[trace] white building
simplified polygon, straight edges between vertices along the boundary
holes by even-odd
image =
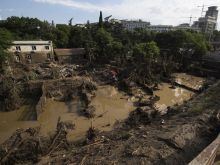
[[[38,63],[42,62],[49,61],[53,60],[53,46],[52,41],[13,41],[10,48],[7,50],[11,53],[14,54],[15,58],[15,59],[17,62],[30,63]]]
[[[151,25],[146,28],[150,31],[157,32],[166,32],[174,30],[174,27],[171,25]]]
[[[185,23],[181,24],[175,27],[175,30],[190,30],[194,31],[201,32],[201,29],[197,27],[192,26],[191,27],[189,23]]]
[[[140,20],[121,20],[122,26],[126,29],[132,31],[138,28],[146,29],[149,25],[150,27],[150,22],[146,22],[139,19]]]

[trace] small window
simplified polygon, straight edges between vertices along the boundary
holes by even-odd
[[[30,54],[28,55],[27,56],[27,62],[30,63],[32,62],[32,58]]]
[[[20,62],[20,58],[17,54],[15,57],[16,62]]]
[[[36,46],[32,46],[32,50],[36,50]]]
[[[27,59],[31,59],[31,55],[27,55]]]
[[[45,49],[48,50],[49,50],[49,46],[45,46]]]
[[[47,54],[47,59],[50,60],[51,58],[50,53]]]
[[[16,50],[19,51],[21,51],[21,47],[20,46],[16,46]]]

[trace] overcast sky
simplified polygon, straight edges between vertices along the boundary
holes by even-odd
[[[122,19],[140,19],[151,22],[151,24],[157,24],[176,25],[182,23],[189,23],[189,18],[192,14],[192,17],[198,17],[191,20],[194,21],[198,19],[201,15],[202,9],[196,6],[206,5],[204,9],[207,10],[207,7],[211,5],[219,6],[220,10],[220,0],[107,0],[109,1],[103,0],[0,0],[0,18],[3,19],[13,15],[18,16],[23,16],[36,17],[42,20],[48,20],[50,23],[53,19],[57,23],[67,23],[70,18],[73,17],[73,23],[85,23],[88,19],[91,22],[98,21],[99,11],[102,10],[104,17],[109,15],[113,15],[113,18]],[[220,29],[220,15],[217,23],[219,24],[218,29]]]

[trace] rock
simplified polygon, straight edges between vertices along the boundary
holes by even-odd
[[[146,157],[150,159],[154,159],[154,160],[159,158],[160,156],[160,155],[156,149],[151,146],[140,146],[140,147],[136,149],[132,152],[132,156],[145,157]]]
[[[164,141],[169,145],[173,146],[175,148],[180,149],[184,149],[185,146],[190,144],[194,139],[197,135],[197,130],[199,127],[199,125],[195,124],[194,125],[188,124],[184,124],[186,125],[179,126],[179,128],[175,130],[172,134],[164,134],[160,136],[160,139]]]
[[[132,125],[136,125],[140,123],[141,124],[147,124],[151,122],[156,116],[157,115],[157,111],[153,109],[147,109],[137,108],[136,110],[130,113],[129,117],[126,122],[127,124]]]

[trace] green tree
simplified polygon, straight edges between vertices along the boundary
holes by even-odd
[[[87,32],[85,28],[78,27],[76,26],[72,26],[70,30],[69,41],[69,47],[74,48],[80,48],[85,47],[85,43],[87,38]]]
[[[103,20],[102,11],[100,11],[99,22],[99,28],[102,28],[103,26]]]
[[[110,44],[113,40],[113,39],[110,33],[108,32],[103,28],[99,28],[97,31],[95,38],[95,40],[97,44],[97,49],[99,57],[100,58],[104,57],[105,58],[108,52],[109,48],[108,49],[108,44]]]
[[[117,41],[113,41],[107,45],[108,51],[108,53],[109,59],[113,59],[111,60],[115,59],[120,61],[121,64],[122,59],[124,56],[123,57],[124,52],[124,48],[121,42]]]
[[[148,80],[152,79],[152,71],[153,67],[152,63],[155,62],[160,53],[160,50],[156,43],[153,41],[146,43],[140,43],[135,45],[133,49],[133,52],[134,60],[133,60],[136,65],[138,71],[138,75],[141,77],[143,77],[144,82],[146,77]]]
[[[12,34],[7,30],[3,28],[0,28],[0,60],[1,68],[0,68],[2,72],[2,70],[3,62],[8,59],[9,55],[9,52],[8,54],[7,50],[9,47],[11,43],[12,38]]]

